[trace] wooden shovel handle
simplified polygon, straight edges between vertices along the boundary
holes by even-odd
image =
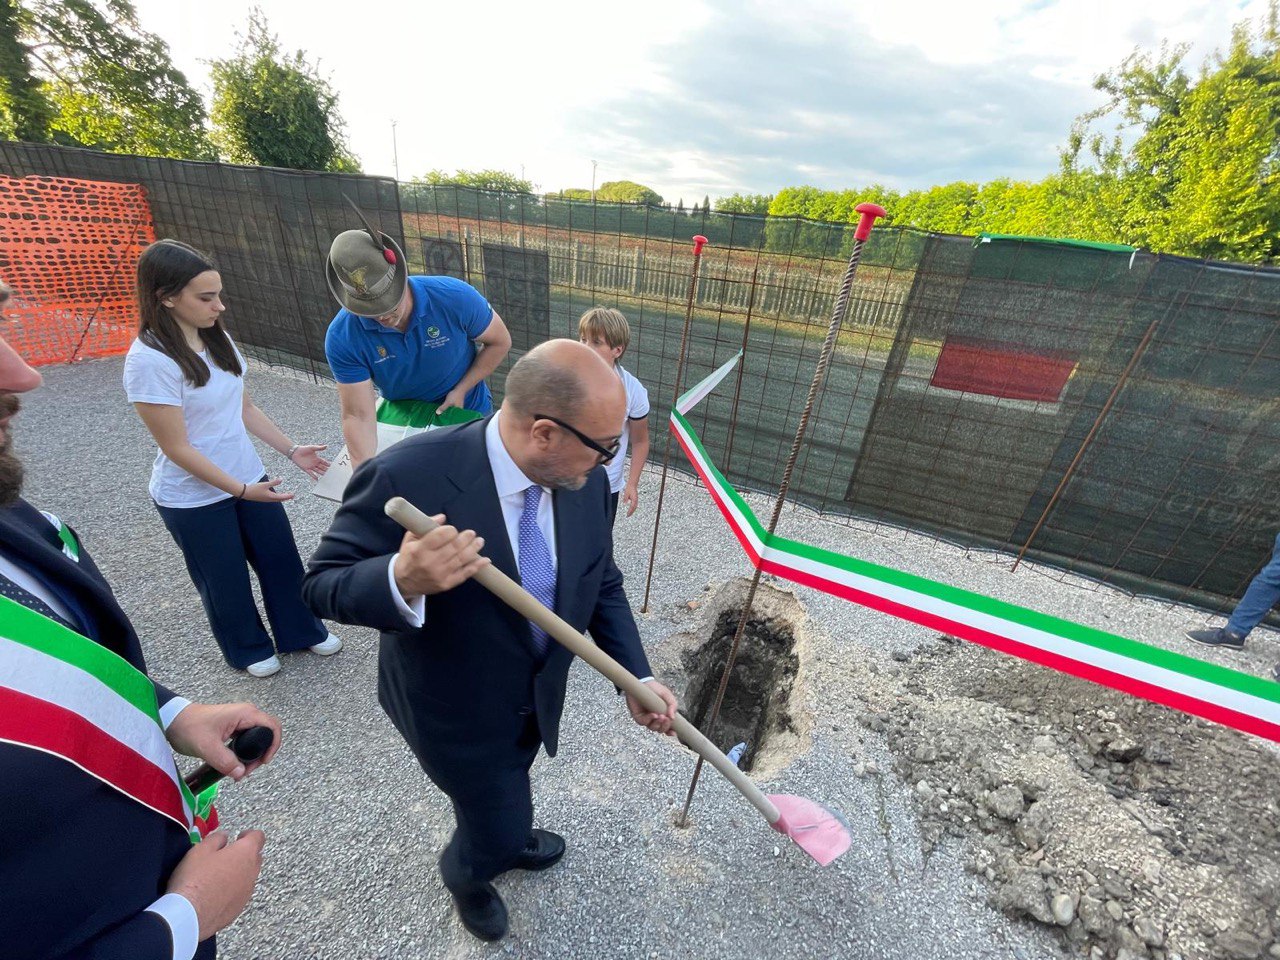
[[[542,627],[548,634],[620,688],[633,696],[647,711],[664,714],[668,706],[653,690],[568,623],[546,607],[500,570],[490,564],[479,571],[473,578],[522,615]],[[727,778],[772,825],[778,822],[780,814],[776,807],[734,763],[681,715],[677,714],[672,725],[680,740],[700,755]],[[432,519],[403,498],[394,496],[384,505],[385,514],[411,532],[422,537],[438,526]]]

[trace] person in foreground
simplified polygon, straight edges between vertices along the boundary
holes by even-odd
[[[0,955],[9,960],[206,960],[216,955],[215,933],[232,922],[248,904],[261,868],[264,834],[250,829],[233,841],[217,830],[194,845],[189,803],[183,799],[171,750],[202,759],[238,781],[260,764],[242,765],[224,743],[235,731],[261,724],[273,729],[273,744],[261,762],[268,762],[279,747],[280,721],[250,704],[205,705],[189,702],[147,679],[139,639],[103,577],[71,528],[21,499],[22,464],[11,450],[12,421],[20,406],[18,395],[39,386],[42,378],[0,336]],[[9,293],[0,283],[0,306]]]
[[[310,562],[302,593],[317,616],[380,629],[379,700],[428,775],[452,802],[457,826],[438,864],[465,928],[483,940],[497,940],[508,931],[507,909],[491,881],[506,870],[545,870],[563,857],[565,840],[548,830],[534,829],[529,771],[540,745],[555,756],[571,654],[470,578],[491,561],[654,689],[668,706],[664,714],[649,713],[628,696],[627,705],[634,721],[658,733],[669,733],[677,702],[669,690],[653,679],[612,553],[609,483],[602,466],[616,453],[625,419],[625,393],[617,374],[586,345],[555,339],[532,349],[511,368],[501,409],[486,419],[415,436],[378,455],[356,471],[332,526]],[[384,514],[384,503],[398,494],[434,517],[443,526],[422,538],[405,532]]]

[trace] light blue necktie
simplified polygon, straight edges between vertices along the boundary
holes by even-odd
[[[536,599],[550,610],[555,610],[556,574],[547,542],[537,522],[538,509],[543,490],[540,485],[534,484],[524,491],[524,508],[520,518],[518,532],[519,571],[523,587]],[[530,621],[533,649],[539,660],[545,659],[550,637],[542,628]]]

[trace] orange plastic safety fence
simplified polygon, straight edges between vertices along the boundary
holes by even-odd
[[[4,338],[34,365],[124,353],[135,335],[137,314],[133,291],[137,261],[142,249],[156,238],[146,191],[141,185],[47,177],[14,178],[0,175],[0,276],[15,292],[5,311]]]

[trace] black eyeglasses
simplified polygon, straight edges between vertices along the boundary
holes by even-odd
[[[608,464],[616,455],[621,445],[621,437],[608,447],[601,445],[569,424],[555,417],[535,413],[534,420],[544,419],[548,420],[573,434],[580,442],[600,456],[602,464]]]

